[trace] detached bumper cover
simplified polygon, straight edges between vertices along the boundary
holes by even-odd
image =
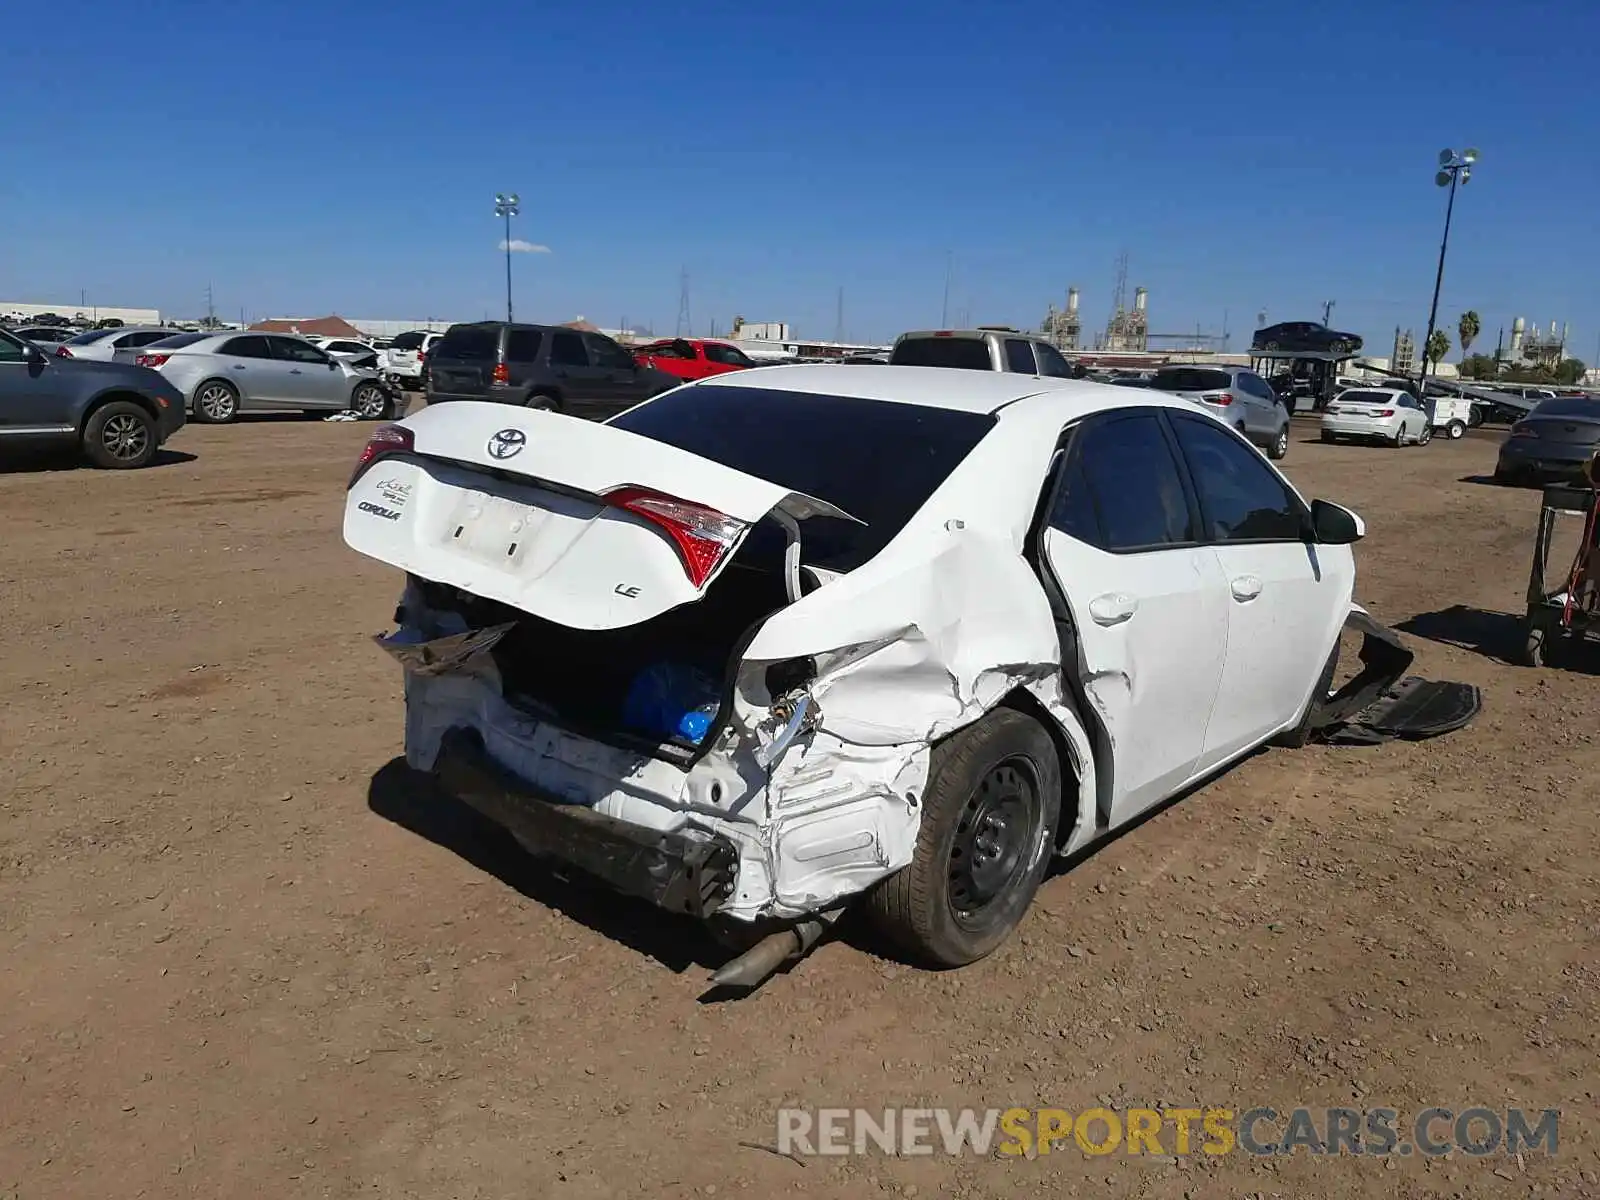
[[[1313,729],[1327,742],[1339,744],[1371,744],[1395,738],[1420,739],[1451,732],[1467,725],[1481,710],[1481,692],[1476,686],[1459,682],[1431,681],[1405,674],[1415,657],[1396,634],[1364,612],[1354,609],[1346,619],[1346,628],[1364,634],[1360,655],[1363,669],[1337,691],[1320,702],[1312,718]]]
[[[566,863],[626,894],[643,898],[665,909],[701,918],[711,915],[734,890],[739,852],[730,839],[711,834],[652,830],[612,818],[584,806],[553,801],[540,796],[530,785],[498,767],[486,754],[475,732],[455,728],[443,736],[433,772],[443,789],[513,834],[530,851]]]

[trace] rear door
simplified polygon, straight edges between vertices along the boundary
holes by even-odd
[[[565,410],[577,416],[602,418],[618,410],[619,403],[614,371],[597,366],[591,362],[583,335],[575,330],[559,329],[551,331],[550,360],[552,371],[562,392]]]
[[[265,335],[249,334],[229,339],[219,347],[217,353],[219,372],[239,390],[242,406],[274,408],[292,407],[293,390],[287,362],[275,359],[268,339]]]
[[[1280,423],[1280,414],[1270,385],[1254,373],[1241,371],[1236,376],[1236,398],[1244,403],[1246,415],[1246,427],[1252,437],[1259,441],[1270,435],[1275,435]]]
[[[1176,791],[1195,774],[1222,678],[1227,630],[1226,590],[1215,553],[1199,541],[1196,508],[1184,485],[1177,453],[1157,409],[1131,409],[1091,418],[1075,430],[1059,468],[1039,554],[1058,594],[1068,602],[1075,646],[1063,669],[1076,672],[1110,735],[1113,768],[1110,795],[1110,822],[1117,826]]]
[[[1311,518],[1302,500],[1261,456],[1216,422],[1180,411],[1168,414],[1199,504],[1202,536],[1209,541],[1222,571],[1227,630],[1225,659],[1217,701],[1207,729],[1199,770],[1207,771],[1259,743],[1297,718],[1316,682],[1348,610],[1353,588],[1353,560],[1348,547],[1315,545],[1306,540]]]

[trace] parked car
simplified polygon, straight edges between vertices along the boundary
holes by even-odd
[[[383,358],[372,344],[354,340],[320,336],[305,338],[308,342],[321,348],[331,356],[347,362],[354,366],[378,372],[382,367]]]
[[[1056,348],[1040,336],[1016,330],[979,328],[967,330],[915,331],[902,334],[893,345],[888,360],[891,365],[926,366],[1005,372],[1064,378],[1072,377],[1072,368]]]
[[[153,371],[128,364],[72,358],[60,358],[11,333],[0,330],[0,446],[53,449],[76,444],[91,463],[102,468],[137,468],[149,465],[160,446],[185,423],[184,397],[172,384]]]
[[[431,350],[427,394],[428,404],[467,400],[486,400],[532,408],[547,408],[586,417],[605,418],[683,382],[669,373],[638,362],[617,343],[604,335],[561,327],[489,321],[452,326]]]
[[[1397,448],[1408,444],[1426,445],[1432,436],[1433,424],[1430,414],[1410,392],[1396,388],[1359,388],[1343,391],[1325,409],[1321,418],[1321,441],[1331,443],[1342,439],[1381,442]]]
[[[1508,483],[1555,481],[1585,483],[1583,468],[1600,449],[1600,400],[1588,398],[1557,398],[1544,400],[1512,426],[1499,451],[1494,476],[1497,481]]]
[[[232,422],[241,412],[296,411],[353,411],[364,420],[388,416],[395,398],[371,369],[358,368],[329,354],[296,335],[230,331],[222,333],[182,333],[136,351],[117,351],[117,358],[159,371],[183,393],[197,423]]]
[[[1185,397],[1207,408],[1254,443],[1264,448],[1271,459],[1280,460],[1287,455],[1289,447],[1290,411],[1280,396],[1264,378],[1245,368],[1230,366],[1219,367],[1173,365],[1158,369],[1147,384],[1151,389]]]
[[[78,332],[69,326],[45,325],[34,324],[14,328],[8,331],[15,335],[38,345],[52,346],[68,341]]]
[[[177,335],[180,331],[169,327],[151,326],[123,326],[110,328],[97,328],[79,333],[56,346],[54,353],[61,357],[113,360],[118,350],[136,350],[152,343]]]
[[[425,385],[426,364],[428,355],[444,333],[432,331],[410,331],[397,336],[392,340],[381,361],[381,367],[396,379],[400,387],[407,390],[422,389]]]
[[[728,372],[752,368],[758,365],[739,348],[724,342],[696,339],[673,338],[650,343],[631,349],[635,362],[671,375],[680,380],[694,380]]]
[[[601,424],[472,402],[425,410],[373,434],[349,487],[342,529],[352,549],[407,572],[395,634],[381,643],[406,666],[406,758],[536,851],[667,907],[746,929],[763,919],[791,922],[796,946],[858,898],[908,954],[936,965],[966,964],[996,949],[1025,913],[1052,856],[1074,853],[1270,741],[1301,745],[1324,723],[1342,627],[1369,619],[1351,604],[1359,517],[1301,493],[1227,424],[1183,398],[1003,372],[792,366],[689,383]],[[1396,678],[1372,667],[1352,703]]]

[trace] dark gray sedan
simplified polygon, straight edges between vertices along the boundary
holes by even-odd
[[[1600,448],[1600,400],[1584,397],[1546,399],[1513,425],[1499,452],[1494,478],[1501,482],[1582,481],[1582,469]]]
[[[59,357],[5,331],[0,331],[0,449],[33,448],[43,450],[77,445],[94,465],[106,468],[135,468],[149,465],[161,445],[185,422],[184,395],[153,370],[120,363]]]

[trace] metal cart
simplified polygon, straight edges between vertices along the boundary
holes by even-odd
[[[1528,666],[1557,665],[1575,644],[1589,638],[1600,640],[1600,491],[1592,487],[1556,484],[1544,488],[1527,597],[1526,638],[1523,657]],[[1557,565],[1561,575],[1553,581],[1548,579],[1552,534],[1558,520],[1573,517],[1585,523],[1574,562]]]

